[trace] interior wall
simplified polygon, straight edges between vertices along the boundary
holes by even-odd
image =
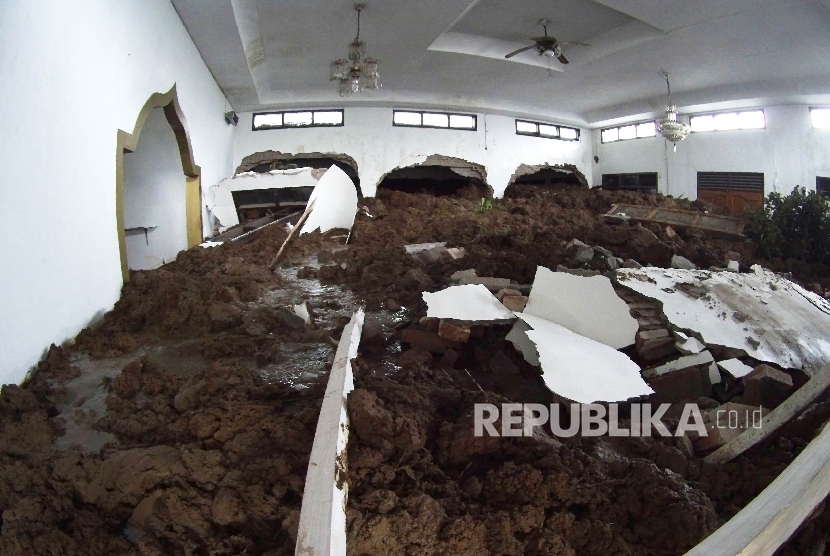
[[[11,0],[0,2],[0,116],[5,126],[0,143],[0,231],[5,239],[0,250],[0,316],[0,383],[20,382],[51,343],[62,343],[115,304],[122,284],[115,199],[117,130],[133,133],[139,112],[152,94],[176,88],[196,162],[202,168],[203,184],[215,184],[231,173],[231,127],[225,124],[226,101],[169,0],[76,0]]]
[[[503,116],[478,114],[477,131],[424,128],[396,127],[392,125],[393,108],[379,107],[345,108],[344,126],[329,128],[305,128],[252,131],[252,113],[240,114],[240,121],[235,131],[234,146],[234,167],[238,166],[244,157],[260,151],[272,150],[288,153],[308,153],[315,152],[347,154],[357,161],[362,193],[366,196],[374,196],[378,185],[384,175],[395,169],[422,163],[431,155],[451,156],[482,165],[487,169],[487,183],[493,188],[494,196],[501,197],[513,174],[520,164],[573,164],[590,179],[591,166],[590,133],[583,129],[580,141],[574,142],[517,135],[515,131],[515,119]]]
[[[178,252],[187,248],[186,205],[185,177],[175,135],[161,107],[152,110],[142,129],[136,151],[124,154],[123,160],[124,168],[123,196],[125,237],[128,265],[131,270],[146,270],[156,268],[175,259]]]
[[[652,172],[658,172],[658,189],[661,193],[692,199],[697,197],[697,172],[764,172],[765,193],[776,191],[786,194],[798,185],[815,190],[816,176],[830,176],[830,130],[812,129],[807,105],[781,105],[764,107],[767,125],[765,129],[703,132],[693,133],[677,145],[677,152],[673,151],[672,145],[660,137],[637,139],[601,144],[599,129],[592,130],[593,149],[600,162],[594,164],[592,185],[601,185],[602,174]]]

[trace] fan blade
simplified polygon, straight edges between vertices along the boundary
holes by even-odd
[[[569,62],[565,56],[561,54],[557,56],[557,59],[563,64],[569,64]]]
[[[530,46],[524,47],[505,55],[505,59],[508,59],[520,53],[531,49],[535,47],[537,45],[532,45]]]
[[[579,42],[565,41],[560,41],[560,44],[565,45],[571,45],[580,46],[591,47],[591,45],[586,43]]]

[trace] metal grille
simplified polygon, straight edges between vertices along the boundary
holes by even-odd
[[[764,173],[738,172],[697,172],[697,189],[729,191],[738,191],[759,192],[763,195],[764,187]]]
[[[830,198],[830,177],[816,177],[816,191],[825,196],[826,197]]]
[[[656,193],[658,179],[656,171],[655,173],[635,173],[613,174],[602,174],[602,190],[617,190],[636,191],[650,193]]]

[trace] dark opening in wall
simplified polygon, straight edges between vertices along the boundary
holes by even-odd
[[[602,189],[614,191],[618,190],[633,191],[656,194],[658,190],[658,175],[655,171],[648,173],[638,173],[602,174]]]
[[[326,169],[335,164],[350,177],[357,187],[359,196],[361,194],[360,189],[359,168],[355,160],[346,154],[316,152],[312,153],[284,153],[277,151],[264,151],[245,156],[234,174],[252,171],[264,173],[271,171],[305,167],[319,169]]]
[[[472,171],[467,168],[455,168],[437,165],[423,165],[397,169],[388,173],[381,181],[378,187],[391,190],[412,193],[425,193],[437,196],[456,195],[461,195],[478,198],[483,197],[492,197],[492,193],[489,187]]]
[[[531,166],[523,164],[517,169],[505,191],[504,197],[516,197],[525,186],[534,186],[546,189],[564,189],[587,188],[587,182],[582,174],[573,165],[552,166],[548,165],[540,166]]]
[[[826,197],[830,198],[830,177],[823,177],[817,176],[816,181],[816,191]]]

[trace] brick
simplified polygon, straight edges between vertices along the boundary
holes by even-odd
[[[647,379],[648,384],[656,391],[651,400],[653,403],[673,403],[688,400],[693,400],[704,396],[704,385],[701,378],[701,373],[699,369],[695,367],[691,367],[683,369],[676,370],[654,378]]]
[[[453,349],[447,349],[443,355],[440,361],[440,367],[446,369],[453,368],[458,359],[459,356],[458,352]]]
[[[688,436],[685,435],[675,438],[675,445],[688,460],[692,460],[694,457],[694,446],[692,440]]]
[[[496,292],[502,289],[507,288],[511,285],[510,279],[490,277],[464,276],[459,277],[459,283],[463,285],[472,284],[482,284],[490,290]]]
[[[637,319],[640,330],[652,330],[660,328],[664,328],[665,326],[661,319],[657,318],[649,317],[641,317]]]
[[[439,330],[439,319],[432,317],[422,317],[418,322],[428,331],[437,333]]]
[[[638,350],[647,342],[670,337],[669,331],[666,329],[654,329],[652,330],[639,331],[636,335],[635,340]]]
[[[528,298],[527,296],[523,296],[505,296],[502,300],[503,305],[509,310],[515,312],[522,312],[527,304]]]
[[[506,296],[521,296],[522,292],[518,290],[514,289],[506,288],[507,289],[502,289],[496,294],[496,298],[500,301]]]
[[[413,364],[417,364],[426,365],[430,363],[432,359],[432,354],[427,350],[419,348],[413,348],[404,352],[398,359],[398,363],[402,366]]]
[[[470,337],[470,326],[468,325],[456,324],[442,319],[439,324],[438,331],[438,336],[451,341],[461,343],[466,343]]]
[[[708,422],[706,426],[708,435],[701,437],[694,441],[694,446],[697,451],[704,451],[720,447],[738,436],[746,429],[753,426],[753,419],[755,419],[755,425],[759,425],[760,420],[768,411],[755,406],[733,403],[727,403],[717,408],[708,411],[706,415]],[[760,419],[757,413],[760,409]]]
[[[441,337],[437,333],[409,328],[402,331],[401,338],[401,342],[409,345],[414,348],[419,348],[434,353],[442,354],[448,349],[452,348],[457,349],[460,344]]]
[[[638,353],[641,358],[647,361],[653,361],[677,353],[674,339],[670,337],[666,338],[661,338],[644,342],[638,350]]]
[[[743,378],[744,389],[743,400],[749,405],[758,406],[773,409],[783,402],[793,387],[792,377],[786,373],[765,364],[761,364]]]

